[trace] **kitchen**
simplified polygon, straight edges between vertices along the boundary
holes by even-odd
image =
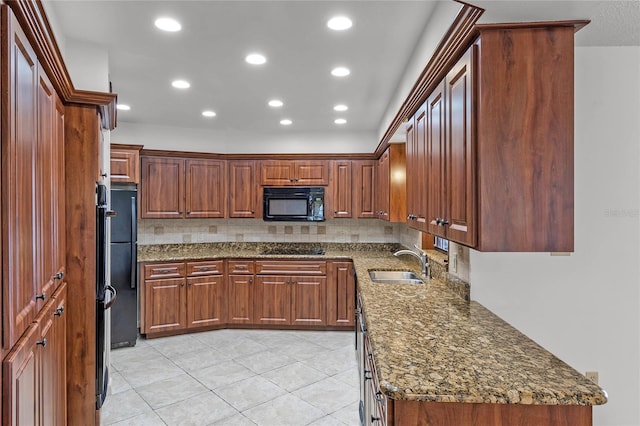
[[[580,36],[588,37],[591,26],[598,28],[598,16],[573,15],[570,9],[561,9],[552,14],[555,19],[592,19],[592,23],[576,33],[575,80],[575,251],[569,256],[551,256],[547,253],[489,253],[463,249],[457,256],[458,270],[468,271],[472,297],[580,371],[600,371],[600,383],[609,393],[609,403],[594,408],[595,424],[637,424],[638,342],[638,273],[636,266],[638,256],[637,173],[637,99],[629,95],[637,92],[638,47],[622,42],[616,39],[579,45]],[[204,152],[208,135],[201,130],[129,124],[123,111],[118,116],[118,127],[111,133],[111,140],[126,144],[143,144],[145,149],[176,150],[176,141],[189,140],[190,146],[180,142],[180,151]],[[398,102],[392,101],[375,142],[379,140],[415,80],[418,73],[451,22],[453,17],[440,7],[435,10],[448,18],[434,18],[433,33],[429,31],[423,35],[427,55],[419,59],[397,92]],[[169,242],[184,243],[190,234],[196,243],[202,234],[200,230],[191,231],[190,219],[176,219],[176,224],[166,221],[150,224],[147,232],[141,235],[150,242],[162,242],[163,232]],[[311,134],[303,139],[309,143],[290,146],[290,153],[316,153],[321,142],[328,152],[372,152],[375,146],[368,149],[344,147],[334,138],[323,138]],[[375,219],[363,227],[380,228],[371,237],[376,243],[392,237],[399,243],[412,238],[404,225],[388,225]],[[243,225],[224,219],[205,226],[210,238],[215,241],[229,231],[248,237],[256,233],[238,231]],[[367,232],[351,222],[334,231],[328,221],[325,230],[334,238],[350,239],[354,235],[359,235],[359,242],[367,242]],[[305,239],[304,229],[281,230],[276,227],[275,236],[285,242]],[[276,135],[265,135],[264,144],[274,150],[283,150],[282,141],[286,139]],[[105,64],[99,60],[79,62],[64,58],[71,70]],[[235,140],[230,146],[214,151],[256,153]],[[627,82],[623,88],[603,83],[603,75]],[[89,46],[67,41],[68,51],[87,52]],[[482,2],[487,11],[483,18],[498,20],[492,13],[491,2]],[[525,20],[550,19],[549,16],[536,16],[529,10]],[[72,71],[74,84],[87,84]],[[268,239],[269,227],[258,223],[256,229],[264,228]],[[620,23],[621,32],[634,30]],[[616,148],[600,143],[605,139]],[[124,103],[124,95],[120,92],[119,101]],[[293,135],[290,140],[300,139],[300,135]],[[107,74],[104,68],[96,76]],[[611,334],[612,320],[616,331]]]

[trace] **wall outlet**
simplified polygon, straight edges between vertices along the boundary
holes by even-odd
[[[452,254],[450,257],[449,267],[451,273],[457,273],[457,254]]]
[[[587,371],[585,374],[586,378],[590,380],[596,384],[598,384],[599,380],[599,375],[597,371]]]

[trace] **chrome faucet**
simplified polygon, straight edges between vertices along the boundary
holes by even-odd
[[[421,265],[421,275],[427,278],[431,278],[431,274],[430,267],[429,263],[428,263],[426,254],[421,248],[414,244],[415,249],[416,248],[417,252],[407,249],[400,250],[392,254],[397,257],[401,255],[410,255],[416,258],[420,261]]]

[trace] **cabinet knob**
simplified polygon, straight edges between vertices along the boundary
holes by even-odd
[[[53,275],[52,279],[55,280],[61,280],[64,276],[64,272],[59,272],[54,275]]]
[[[40,300],[45,301],[46,297],[46,292],[43,292],[41,295],[37,295],[36,298],[36,300]]]
[[[61,317],[64,311],[64,305],[58,308],[57,308],[54,314],[56,316]]]
[[[252,209],[250,213],[252,214],[255,214],[255,211],[253,210]]]
[[[183,286],[185,285],[183,281],[181,284],[180,282],[180,286],[183,287],[185,287]]]
[[[381,420],[380,417],[376,417],[372,415],[371,417],[371,421],[373,422],[377,422]]]
[[[36,344],[42,346],[42,347],[46,347],[47,343],[47,339],[45,338],[41,341],[37,341]]]
[[[253,279],[251,278],[249,278],[248,282],[250,283],[248,284],[253,284]]]

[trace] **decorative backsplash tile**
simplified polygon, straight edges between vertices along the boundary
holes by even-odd
[[[138,243],[143,244],[202,243],[231,242],[326,242],[349,243],[400,243],[409,247],[420,243],[420,232],[411,229],[402,223],[391,223],[375,219],[332,219],[321,223],[295,222],[285,222],[281,223],[265,222],[260,219],[142,219],[138,225]]]

